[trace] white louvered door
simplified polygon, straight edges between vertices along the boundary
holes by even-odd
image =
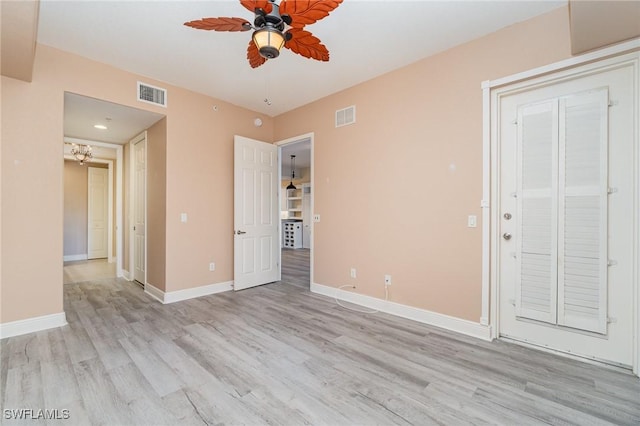
[[[602,88],[591,92],[566,97],[559,100],[559,165],[558,206],[559,210],[558,231],[558,324],[579,329],[605,334],[607,327],[607,262],[608,158],[608,119],[608,89]]]
[[[518,283],[516,287],[516,315],[555,324],[557,316],[556,304],[557,298],[557,246],[556,241],[558,216],[557,211],[557,186],[558,106],[556,100],[522,107],[518,109],[518,137],[517,162],[518,170],[517,209],[516,218],[518,222],[517,245],[517,271]]]
[[[517,281],[515,299],[517,316],[604,334],[606,330],[607,288],[607,127],[608,90],[602,89],[520,106],[517,115],[517,222]]]
[[[500,117],[497,128],[500,136],[500,208],[497,235],[499,239],[499,332],[501,336],[569,353],[622,365],[631,365],[633,353],[633,314],[631,301],[633,296],[633,213],[635,192],[633,177],[633,128],[633,67],[618,67],[550,84],[542,84],[527,91],[517,91],[500,99]]]

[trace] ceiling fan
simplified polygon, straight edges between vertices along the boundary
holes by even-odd
[[[233,32],[254,30],[252,37],[247,50],[247,58],[252,68],[257,68],[270,59],[278,57],[280,50],[283,46],[296,53],[307,58],[323,61],[329,61],[329,52],[319,39],[304,29],[305,25],[309,25],[329,15],[344,0],[282,0],[278,3],[274,0],[240,0],[241,5],[255,14],[253,25],[247,20],[237,17],[227,17],[205,18],[188,22],[183,24],[196,29]]]

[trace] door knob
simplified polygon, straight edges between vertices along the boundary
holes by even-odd
[[[509,232],[503,234],[503,238],[508,241],[509,240],[513,237],[512,236]]]
[[[246,234],[246,232],[244,231],[239,230],[235,232],[237,233],[235,234],[239,235]]]
[[[509,220],[513,217],[512,216],[511,214],[507,212],[506,214],[505,212],[503,216],[505,220]]]

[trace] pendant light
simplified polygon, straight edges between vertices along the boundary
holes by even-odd
[[[292,182],[295,177],[295,155],[291,155],[291,179],[290,184],[285,188],[288,190],[293,190],[297,189],[293,182]]]

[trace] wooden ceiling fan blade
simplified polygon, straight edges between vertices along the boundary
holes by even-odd
[[[234,17],[218,17],[216,18],[205,18],[184,23],[184,25],[197,29],[208,30],[234,32],[241,31],[249,31],[252,27],[250,22],[242,18]]]
[[[330,12],[337,8],[341,4],[343,0],[282,0],[279,7],[280,14],[288,14],[292,19],[291,27],[299,28],[311,24],[328,16]]]
[[[250,40],[247,51],[247,58],[252,68],[256,68],[260,66],[265,63],[267,59],[260,55],[258,49],[253,40]]]
[[[254,13],[257,8],[263,9],[266,13],[270,13],[272,10],[272,4],[267,0],[240,0],[240,3],[248,10],[253,13]]]
[[[317,37],[313,36],[310,32],[299,28],[293,28],[287,31],[293,37],[285,43],[285,47],[298,54],[305,57],[321,61],[329,61],[329,50],[320,41]]]

